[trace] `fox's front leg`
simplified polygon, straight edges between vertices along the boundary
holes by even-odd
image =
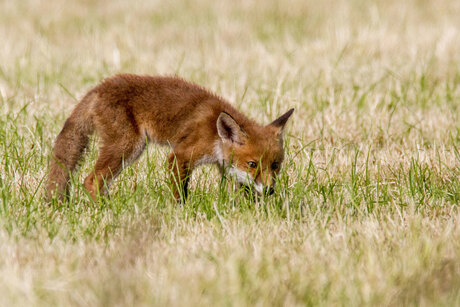
[[[192,161],[183,157],[183,155],[175,153],[170,153],[168,157],[168,162],[171,173],[170,182],[175,200],[185,202],[188,192],[188,186],[191,170]]]

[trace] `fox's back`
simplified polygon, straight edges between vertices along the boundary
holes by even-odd
[[[217,135],[215,123],[220,112],[225,111],[244,122],[251,122],[223,99],[200,86],[186,81],[177,77],[151,76],[143,76],[127,74],[120,74],[105,80],[93,90],[97,95],[97,99],[93,109],[95,116],[104,118],[108,127],[112,122],[106,118],[113,118],[114,123],[118,122],[119,114],[125,114],[131,124],[140,131],[146,131],[148,137],[159,143],[174,143],[181,138],[184,130],[191,129],[204,129],[203,133]],[[114,129],[123,129],[123,127],[114,127]]]
[[[138,112],[153,111],[159,108],[165,111],[175,109],[173,113],[177,113],[180,109],[185,108],[189,110],[194,108],[207,99],[211,97],[221,99],[200,86],[186,81],[177,77],[151,76],[143,76],[128,74],[120,74],[113,77],[105,79],[102,83],[95,88],[101,100],[105,103],[107,107],[128,105]]]

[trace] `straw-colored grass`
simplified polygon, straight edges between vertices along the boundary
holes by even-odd
[[[460,2],[455,0],[363,1],[300,1],[63,1],[7,0],[0,3],[0,306],[16,306],[211,305],[460,305],[460,70]],[[51,144],[79,98],[102,79],[119,72],[146,74],[176,74],[209,88],[228,99],[249,116],[265,124],[293,106],[296,110],[286,133],[286,158],[275,196],[258,202],[240,197],[221,184],[217,169],[205,166],[194,174],[190,198],[184,206],[178,206],[171,196],[164,162],[169,149],[151,145],[138,162],[124,171],[111,187],[111,199],[92,204],[80,183],[96,159],[95,141],[75,177],[70,200],[63,205],[45,202],[43,190]]]

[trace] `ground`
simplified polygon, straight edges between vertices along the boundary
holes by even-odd
[[[209,1],[21,1],[8,0],[0,2],[0,306],[210,305],[437,305],[460,305],[460,108],[460,2],[453,0],[365,1],[359,0]],[[62,205],[45,200],[44,182],[53,141],[73,107],[85,92],[104,78],[120,72],[147,74],[175,74],[214,90],[256,121],[266,124],[292,107],[296,110],[286,130],[286,157],[274,197],[257,201],[242,197],[221,182],[217,168],[203,167],[193,175],[191,197],[182,207],[176,204],[167,183],[166,159],[169,149],[150,145],[139,161],[124,171],[111,187],[111,198],[93,204],[81,185],[97,154],[97,135],[73,180],[70,200]]]

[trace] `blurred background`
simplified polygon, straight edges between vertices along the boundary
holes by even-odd
[[[294,104],[305,108],[306,116],[329,103],[336,103],[329,95],[335,91],[356,91],[374,85],[385,85],[387,89],[394,84],[390,79],[380,80],[389,76],[400,81],[427,82],[426,86],[442,77],[458,83],[460,48],[460,2],[443,0],[375,1],[353,0],[300,1],[295,0],[279,1],[107,1],[42,1],[36,0],[10,1],[0,2],[0,89],[3,100],[20,92],[29,98],[42,95],[48,103],[68,111],[69,102],[62,98],[63,88],[78,99],[90,87],[104,78],[120,71],[144,74],[176,74],[209,87],[236,103],[249,102],[251,107],[241,106],[246,111],[264,111],[265,116],[272,117],[274,112]]]

